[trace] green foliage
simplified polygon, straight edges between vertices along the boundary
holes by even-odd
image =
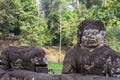
[[[117,25],[118,25],[118,24],[120,20],[120,15],[119,17],[120,11],[119,7],[120,9],[120,5],[119,0],[115,0],[113,1],[112,1],[107,4],[106,5],[106,6],[101,7],[97,7],[95,10],[95,11],[92,16],[94,17],[92,18],[98,19],[103,21],[108,28],[109,29],[113,27],[111,26]]]
[[[39,22],[36,21],[37,24],[32,25],[34,24],[30,25],[29,23],[25,24],[22,26],[21,27],[22,33],[20,37],[20,43],[23,43],[24,46],[25,44],[28,45],[42,46],[46,43],[47,39],[47,35],[44,35],[47,33],[46,28],[46,24],[40,20],[38,20]],[[42,23],[39,23],[40,22]]]
[[[90,18],[91,14],[92,16],[93,10],[91,9],[87,9],[86,5],[84,4],[82,4],[80,3],[79,7],[74,10],[77,15],[78,15],[78,20],[80,24],[80,21],[82,21],[87,18]]]
[[[120,26],[115,26],[111,28],[107,33],[106,38],[106,42],[115,50],[120,52],[120,46],[119,48],[120,42],[120,35],[119,37],[120,33]]]
[[[62,25],[61,23],[62,31],[62,45],[67,46],[72,45],[76,43],[76,40],[77,36],[75,36],[77,31],[77,27],[76,24],[77,26],[77,21],[78,19],[77,14],[72,11],[67,11],[63,13],[62,18],[62,23],[61,21]]]
[[[102,0],[80,0],[81,3],[86,4],[86,7],[89,8],[90,8],[94,5],[101,6],[102,5],[102,1],[101,3]]]
[[[18,4],[21,4],[19,8],[20,12],[19,16],[20,16],[19,20],[21,32],[20,39],[20,43],[24,44],[23,45],[27,44],[25,45],[30,45],[41,46],[45,44],[47,40],[47,38],[46,40],[47,35],[45,35],[47,31],[46,30],[46,24],[43,20],[38,17],[38,13],[36,4],[35,0],[24,0],[26,1],[20,0],[22,1]]]
[[[49,62],[48,65],[48,69],[52,69],[55,73],[56,74],[61,74],[62,73],[61,70],[62,72],[62,67],[63,67],[62,63],[57,63]],[[52,74],[50,71],[49,74]]]
[[[9,31],[14,29],[14,27],[16,27],[17,20],[18,14],[18,7],[15,3],[14,1],[16,0],[11,0],[13,1],[9,0],[0,0],[0,31],[2,36],[5,36],[9,34]]]
[[[108,44],[112,46],[115,50],[120,51],[119,44],[120,38],[119,37],[120,31],[119,33],[120,28],[119,24],[120,26],[120,18],[119,14],[120,10],[119,7],[120,9],[120,3],[119,2],[120,0],[112,0],[114,1],[110,0],[107,4],[102,7],[98,7],[94,8],[94,11],[92,16],[91,17],[95,19],[102,20],[104,22],[107,29],[107,33],[108,31],[106,38],[107,38],[106,41]]]
[[[48,27],[49,37],[50,35],[49,39],[50,37],[49,43],[48,41],[47,45],[59,45],[60,34],[60,14],[62,16],[68,8],[67,9],[68,5],[67,7],[68,3],[64,0],[60,0],[48,1],[41,0],[41,2],[43,6],[42,6],[44,10],[45,14],[45,17],[47,22],[46,22]],[[66,36],[62,35],[65,37],[61,39],[66,39],[67,40]],[[64,22],[63,19],[61,22]],[[66,43],[65,41],[66,45],[68,42]]]
[[[49,34],[51,37],[50,45],[58,45],[58,44],[60,37],[59,38],[60,34],[59,30],[60,28],[60,23],[59,19],[60,15],[58,12],[51,12],[48,17],[48,22],[47,23],[49,31]]]
[[[119,46],[120,36],[119,38],[120,32],[119,33],[120,27],[120,4],[120,0],[41,0],[40,1],[39,10],[38,8],[35,0],[0,0],[0,34],[1,36],[5,36],[9,34],[11,32],[18,34],[20,39],[19,42],[19,44],[24,45],[34,45],[38,46],[47,45],[59,45],[60,37],[60,24],[62,28],[62,35],[61,33],[62,41],[62,46],[66,46],[73,45],[76,43],[77,39],[76,35],[77,31],[77,27],[80,22],[87,18],[96,19],[100,20],[104,22],[107,29],[106,42],[114,48],[115,50],[120,51]],[[43,12],[45,16],[42,16],[41,13]]]

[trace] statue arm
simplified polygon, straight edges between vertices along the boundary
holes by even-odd
[[[75,60],[76,62],[75,58],[75,54],[73,50],[71,50],[67,52],[64,59],[62,73],[65,74],[76,73],[76,64]]]
[[[116,51],[112,50],[109,51],[110,55],[108,59],[107,58],[108,66],[108,74],[113,77],[120,77],[120,57]]]

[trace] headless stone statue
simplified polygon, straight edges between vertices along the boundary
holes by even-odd
[[[0,75],[1,77],[9,73],[15,70],[23,70],[36,72],[41,73],[48,73],[47,61],[46,54],[44,50],[38,47],[28,46],[10,46],[6,47],[1,53],[0,60]]]
[[[105,75],[112,76],[118,76],[120,73],[120,58],[117,52],[113,50],[107,45],[106,45],[104,41],[106,30],[103,23],[101,21],[93,20],[84,20],[78,27],[78,31],[77,38],[78,36],[78,41],[74,48],[70,49],[66,54],[63,64],[63,68],[62,73],[65,74],[78,73],[84,75],[94,75],[107,76]]]

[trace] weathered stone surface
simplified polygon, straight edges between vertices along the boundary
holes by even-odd
[[[104,42],[105,40],[105,36],[106,30],[104,26],[103,22],[97,20],[93,20],[85,19],[78,27],[78,33],[77,38],[78,36],[78,41],[76,45],[74,47],[67,51],[66,55],[65,56],[63,64],[63,68],[62,73],[64,74],[68,74],[77,73],[87,75],[96,75],[103,76],[107,75],[111,77],[115,74],[119,75],[120,73],[120,57],[117,52],[112,49]]]
[[[15,71],[11,71],[10,73],[5,74],[3,78],[1,79],[0,80],[120,80],[120,78],[114,77],[108,77],[102,76],[92,75],[88,75],[84,76],[79,74],[69,74],[55,75],[48,74],[42,73],[38,73],[30,71],[20,70],[13,70]]]
[[[98,76],[83,76],[79,74],[63,74],[62,76],[62,80],[95,80],[97,78],[95,77],[100,77]]]
[[[9,77],[14,78],[16,78],[24,80],[61,80],[61,75],[55,75],[42,73],[38,73],[30,71],[22,70],[13,70],[15,71],[11,71],[9,74]]]
[[[120,78],[112,77],[97,77],[96,80],[120,80]]]
[[[54,75],[41,73],[38,74],[34,73],[29,75],[24,79],[29,80],[34,80],[32,79],[37,80],[61,80],[61,75]]]
[[[10,79],[14,80],[18,80],[16,79],[23,80],[61,80],[61,75],[54,75],[50,74],[40,73],[30,71],[22,70],[16,70],[12,71],[6,74],[3,78],[3,80],[12,80]]]
[[[90,75],[83,76],[79,74],[63,74],[61,80],[120,80],[120,78],[114,77],[106,77],[102,76]]]
[[[13,73],[14,70],[24,70],[36,72],[41,73],[48,73],[48,67],[46,55],[45,51],[41,48],[34,46],[8,46],[1,52],[0,61],[0,78],[3,78],[3,80],[10,80],[8,78],[10,77],[8,76],[15,75],[12,77],[16,77],[20,78],[20,80],[26,76],[26,74],[28,74],[27,72],[23,72],[23,74],[21,71],[21,73],[17,71],[16,74],[14,71],[14,74],[10,74]]]
[[[6,70],[7,71],[19,69],[22,70],[26,70],[38,72],[43,73],[47,73],[48,71],[47,64],[47,60],[45,51],[41,48],[33,46],[10,46],[6,47],[1,53],[0,60],[0,66],[2,66],[4,67],[0,67],[0,69]]]

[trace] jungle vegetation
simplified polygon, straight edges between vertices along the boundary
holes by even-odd
[[[61,38],[62,46],[72,46],[76,44],[77,39],[76,35],[77,31],[77,27],[80,22],[87,18],[90,19],[95,19],[103,21],[107,29],[106,42],[108,44],[113,47],[114,50],[120,51],[120,0],[0,0],[0,36],[7,36],[11,33],[14,33],[18,38],[19,36],[18,44],[20,45],[24,43],[24,45],[45,46],[59,46],[60,42],[60,24],[61,26]]]

